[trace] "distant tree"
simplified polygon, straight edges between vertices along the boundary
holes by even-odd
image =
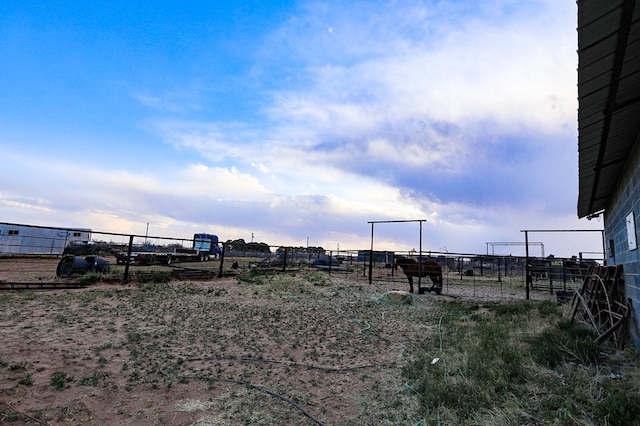
[[[246,243],[244,239],[238,239],[234,240],[227,240],[226,245],[229,250],[236,251],[246,251]]]
[[[271,253],[269,245],[265,243],[264,243],[251,242],[246,244],[246,251],[262,253]]]

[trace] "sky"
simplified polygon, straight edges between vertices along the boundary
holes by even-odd
[[[421,239],[418,222],[379,223],[374,226],[374,249],[391,250],[421,249],[457,253],[524,254],[522,246],[487,243],[524,242],[524,230],[602,230],[603,223],[577,219],[578,174],[577,133],[577,7],[575,1],[542,0],[264,1],[127,1],[91,2],[4,0],[0,4],[0,221],[45,226],[84,227],[98,231],[187,238],[197,232],[215,233],[223,240],[241,239],[274,245],[321,246],[328,250],[368,249],[371,245],[371,221],[423,220]],[[566,256],[603,250],[599,232],[529,234],[530,241],[543,243],[546,255]]]

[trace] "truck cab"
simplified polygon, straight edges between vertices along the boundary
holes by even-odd
[[[202,233],[194,234],[193,243],[193,249],[199,252],[204,252],[208,253],[209,257],[216,258],[220,256],[222,252],[217,235]]]

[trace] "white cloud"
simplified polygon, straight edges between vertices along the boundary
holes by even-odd
[[[140,232],[140,225],[150,221],[158,232],[194,232],[209,226],[225,238],[236,238],[239,233],[256,232],[273,243],[285,243],[309,236],[333,244],[367,244],[367,220],[398,219],[429,219],[429,244],[454,250],[481,249],[485,239],[518,239],[520,228],[552,222],[570,226],[575,193],[564,193],[571,184],[554,182],[560,169],[564,180],[575,179],[576,59],[575,3],[552,1],[484,1],[468,3],[423,1],[346,4],[336,1],[303,3],[291,18],[271,34],[261,34],[262,43],[251,48],[250,82],[230,96],[249,96],[262,109],[226,122],[207,108],[206,90],[187,82],[173,81],[163,90],[143,88],[134,91],[134,98],[154,115],[139,123],[164,142],[176,157],[156,159],[153,147],[135,169],[115,163],[101,164],[98,156],[87,155],[80,161],[5,153],[6,167],[0,171],[1,180],[16,183],[1,192],[0,207],[16,217],[36,217],[36,210],[66,220],[122,232]],[[413,231],[380,237],[389,244],[414,246]],[[41,175],[15,180],[22,170],[38,170]]]
[[[199,196],[209,198],[243,200],[260,200],[267,199],[270,195],[269,191],[253,176],[239,172],[236,168],[227,169],[218,167],[213,168],[200,164],[189,165],[189,166],[177,175],[175,181],[168,183],[169,188],[169,192],[174,193],[180,192],[190,196]]]

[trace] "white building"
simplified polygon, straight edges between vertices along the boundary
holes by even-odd
[[[57,255],[62,254],[66,246],[72,241],[90,241],[91,237],[91,229],[81,228],[56,228],[35,226],[7,223],[0,223],[0,255],[32,254],[45,255]]]

